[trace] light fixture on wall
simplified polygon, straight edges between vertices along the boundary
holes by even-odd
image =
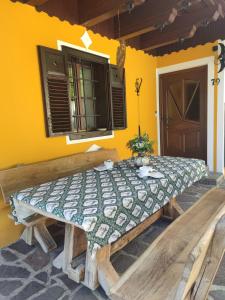
[[[81,39],[85,47],[88,49],[92,43],[92,41],[87,31],[85,30],[84,34],[81,36]]]

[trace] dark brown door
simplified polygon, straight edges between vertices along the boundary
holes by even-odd
[[[160,109],[161,131],[161,141],[162,155],[186,157],[198,158],[206,160],[207,154],[207,66],[196,68],[165,74],[160,76]]]

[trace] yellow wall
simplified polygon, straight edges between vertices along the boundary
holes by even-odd
[[[0,170],[17,164],[30,163],[84,151],[93,143],[85,143],[74,145],[66,145],[65,137],[46,138],[45,134],[44,119],[37,51],[37,45],[42,45],[53,48],[57,47],[57,39],[83,47],[80,38],[85,29],[80,26],[72,26],[67,22],[63,22],[54,17],[50,17],[44,13],[38,13],[33,7],[17,3],[13,3],[9,0],[0,0],[0,27],[1,45],[0,49],[1,65],[0,80],[1,84],[0,113]],[[157,151],[157,136],[155,112],[156,108],[156,67],[162,67],[212,55],[211,49],[212,45],[203,46],[158,58],[157,59],[128,47],[125,66],[126,70],[126,82],[128,129],[115,132],[115,138],[95,142],[101,146],[107,148],[117,148],[122,159],[127,157],[131,154],[126,148],[126,143],[137,131],[137,98],[135,91],[134,82],[137,77],[143,77],[143,82],[141,93],[141,126],[143,131],[147,131],[156,142],[155,151]],[[17,239],[22,229],[22,226],[14,226],[12,221],[7,216],[9,211],[0,198],[0,248]],[[93,43],[89,49],[110,55],[110,63],[116,63],[116,50],[119,42],[96,35],[89,31]]]
[[[159,57],[157,57],[157,67],[159,68],[167,66],[181,63],[206,57],[214,55],[213,54],[212,50],[213,44],[209,43],[205,45],[201,45],[194,48],[190,48],[186,50],[184,50]]]
[[[42,45],[53,48],[57,47],[57,39],[83,47],[80,38],[85,29],[80,26],[72,26],[67,22],[63,22],[54,17],[50,17],[44,13],[38,13],[33,7],[17,3],[13,3],[9,0],[0,0],[0,27],[1,45],[0,49],[1,65],[0,79],[1,85],[0,124],[0,170],[18,164],[35,162],[71,154],[77,152],[85,151],[92,143],[84,143],[76,145],[66,145],[65,137],[46,138],[45,134],[44,119],[37,51],[37,45]],[[134,85],[136,77],[143,77],[143,83],[141,93],[141,106],[145,108],[141,110],[142,130],[148,132],[155,141],[157,137],[155,117],[155,81],[156,59],[133,49],[127,47],[126,65],[126,85],[128,120],[128,129],[115,132],[115,138],[95,142],[100,146],[108,148],[117,148],[122,159],[127,157],[131,154],[126,148],[126,143],[137,131],[137,98]],[[0,199],[0,247],[18,237],[19,227],[13,227],[6,217],[7,210]],[[116,63],[116,50],[119,43],[89,32],[93,43],[89,49],[110,55],[110,63]],[[6,239],[4,235],[8,230],[11,238]]]

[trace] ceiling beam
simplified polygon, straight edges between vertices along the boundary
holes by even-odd
[[[216,8],[213,12],[209,7],[202,8],[204,9],[194,11],[190,13],[185,14],[177,18],[175,23],[166,28],[161,32],[158,30],[141,35],[139,43],[141,49],[145,51],[151,50],[157,48],[167,45],[172,44],[181,40],[193,37],[199,27],[203,26],[204,23],[210,22],[217,21],[221,16]]]
[[[190,0],[189,6],[185,7],[182,1],[172,0],[159,0],[155,1],[146,1],[142,6],[138,7],[132,12],[130,14],[124,13],[120,15],[119,22],[116,17],[116,24],[115,28],[116,30],[115,34],[115,38],[119,39],[123,39],[127,40],[137,36],[154,30],[161,26],[165,26],[173,23],[178,15],[182,14],[183,10],[187,10],[191,8],[191,6],[198,4],[202,2],[202,0]]]
[[[30,0],[26,1],[26,3],[27,4],[35,6],[39,6],[44,4],[49,0]]]
[[[223,0],[215,0],[217,5],[219,5],[219,3],[224,11],[225,11],[225,1]]]
[[[112,18],[118,14],[129,10],[133,10],[136,6],[142,5],[146,0],[133,0],[132,3],[130,2],[132,6],[128,5],[129,1],[127,0],[81,0],[78,7],[79,13],[79,23],[84,26],[89,27],[96,25],[109,19]]]
[[[155,1],[146,1],[146,3],[141,6],[136,8],[133,12],[129,13],[124,13],[120,15],[119,20],[115,18],[116,23],[115,28],[116,29],[115,36],[117,39],[121,38],[126,40],[137,36],[144,33],[154,30],[155,26],[159,25],[163,22],[170,19],[171,15],[171,23],[173,20],[172,15],[176,16],[177,11],[176,11],[175,7],[177,0],[159,0]]]
[[[160,56],[181,50],[184,50],[198,45],[202,45],[206,43],[213,42],[219,39],[225,39],[225,19],[220,19],[216,22],[210,23],[207,27],[203,27],[199,28],[193,38],[184,40],[183,42],[177,42],[170,45],[163,46],[156,49],[154,49],[147,52],[150,54],[156,56]]]

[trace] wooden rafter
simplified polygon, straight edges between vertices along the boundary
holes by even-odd
[[[148,1],[143,5],[135,9],[131,14],[127,13],[121,14],[116,26],[117,31],[114,38],[121,38],[126,40],[143,34],[149,32],[153,31],[160,27],[164,27],[175,22],[178,15],[182,14],[184,7],[183,2],[175,0],[159,0],[152,2],[153,1]],[[201,0],[190,0],[187,9],[189,9],[197,4],[201,3]]]
[[[155,56],[160,56],[176,51],[174,52],[184,49],[188,49],[189,47],[193,47],[197,45],[201,45],[206,43],[209,42],[213,42],[217,40],[218,39],[224,39],[225,37],[225,21],[224,19],[220,19],[216,22],[210,23],[208,27],[203,27],[199,28],[195,35],[192,38],[177,42],[177,41],[171,44],[164,46],[159,47],[155,49],[150,50],[147,52]]]
[[[83,1],[79,1],[79,20],[80,24],[81,24],[88,27],[93,26],[97,24],[107,20],[113,17],[119,13],[127,11],[129,9],[128,2],[127,0],[97,0],[93,1],[87,0],[81,0]],[[147,0],[134,0],[133,3],[133,7],[138,6],[144,3]]]
[[[214,2],[213,6],[214,4],[214,6],[219,5],[221,5],[224,11],[225,7],[225,1],[223,0],[213,0]],[[210,0],[208,0],[208,1],[209,1]]]
[[[93,31],[109,38],[122,39],[126,40],[127,45],[158,55],[173,51],[170,49],[181,49],[190,45],[194,46],[198,44],[218,39],[223,37],[225,33],[225,29],[217,26],[221,18],[225,18],[225,0],[106,0],[15,0],[10,1],[19,1],[36,7],[38,11],[44,11],[51,16],[56,16],[61,20],[66,20],[73,24],[81,24],[93,30]],[[205,26],[218,29],[208,35]],[[215,26],[211,26],[212,22]]]
[[[115,37],[118,38],[129,39],[137,36],[146,32],[154,30],[156,25],[160,24],[166,20],[171,20],[172,23],[176,16],[177,12],[175,8],[176,0],[169,0],[165,1],[163,0],[153,1],[148,1],[143,5],[135,9],[131,14],[127,13],[121,14],[119,20],[119,25],[116,19],[117,24],[116,25],[116,31]]]
[[[222,11],[221,14],[216,6],[214,10],[212,10],[207,7],[203,9],[194,11],[190,14],[185,14],[181,16],[183,17],[178,17],[175,23],[171,25],[162,32],[157,31],[151,32],[145,34],[140,37],[140,48],[145,51],[155,49],[164,46],[172,44],[181,41],[179,40],[190,38],[194,36],[198,28],[203,24],[208,22],[217,21],[219,17],[222,17]]]

